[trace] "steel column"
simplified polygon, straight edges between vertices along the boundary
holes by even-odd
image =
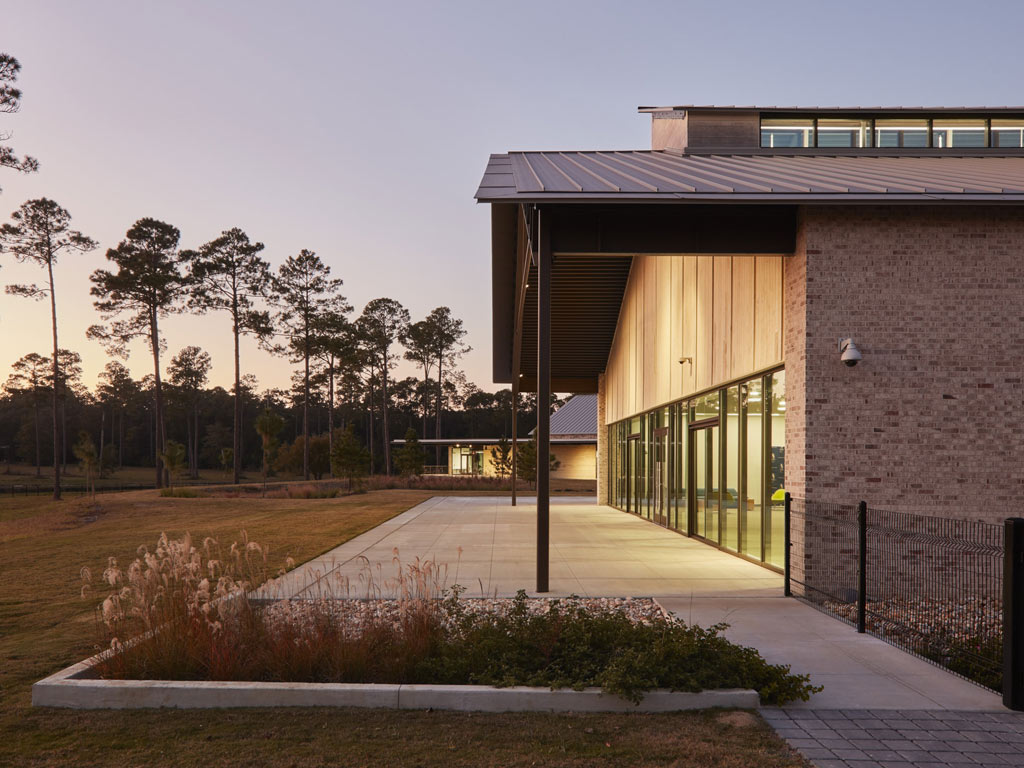
[[[857,602],[857,632],[866,633],[867,571],[867,506],[865,501],[861,501],[858,506],[858,591]]]
[[[538,213],[539,225],[538,230],[537,359],[537,438],[536,461],[537,519],[537,538],[536,591],[541,593],[549,591],[550,467],[549,458],[550,454],[551,320],[551,281],[552,259],[550,214],[546,212]]]
[[[1024,518],[1008,518],[1004,524],[1003,630],[1003,703],[1008,709],[1024,711]]]
[[[517,501],[516,489],[517,481],[517,441],[518,437],[517,430],[518,390],[518,375],[516,374],[512,384],[512,409],[511,426],[512,442],[511,449],[512,453],[511,460],[511,506],[517,506]]]

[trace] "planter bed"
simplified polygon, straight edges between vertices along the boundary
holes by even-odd
[[[212,538],[197,548],[188,535],[176,541],[161,535],[154,553],[140,546],[136,560],[123,571],[112,557],[101,579],[109,594],[97,608],[97,655],[35,684],[32,701],[39,705],[85,707],[350,706],[491,711],[665,711],[720,706],[749,706],[805,700],[819,688],[784,665],[770,665],[753,649],[735,645],[720,635],[724,625],[705,628],[687,625],[649,598],[531,598],[522,590],[513,598],[464,599],[461,586],[445,586],[446,568],[428,560],[402,565],[395,552],[395,579],[383,579],[379,566],[366,565],[365,599],[331,597],[328,589],[310,598],[260,599],[250,585],[267,583],[266,550],[243,536],[225,555]],[[90,594],[91,574],[83,570],[84,594]]]
[[[98,656],[62,670],[32,686],[32,705],[81,709],[138,709],[163,707],[185,709],[252,707],[343,707],[401,709],[433,709],[488,712],[544,711],[549,712],[663,712],[720,707],[753,708],[759,706],[757,691],[734,689],[698,692],[648,691],[639,705],[592,687],[581,691],[520,686],[504,688],[470,685],[415,685],[206,681],[104,680],[94,677]]]

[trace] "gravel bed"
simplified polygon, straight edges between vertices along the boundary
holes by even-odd
[[[405,600],[386,598],[358,599],[329,599],[318,598],[282,600],[267,604],[263,609],[265,616],[271,620],[277,618],[287,621],[308,621],[316,618],[336,620],[355,628],[380,621],[398,623],[406,615],[434,606],[445,616],[443,602],[439,600],[423,601],[413,599]],[[556,604],[563,607],[571,605],[599,613],[608,611],[623,612],[635,623],[649,623],[656,620],[675,619],[650,598],[617,597],[613,598],[593,598],[572,597],[568,598],[526,598],[527,611],[533,615],[547,613]],[[513,598],[460,598],[458,602],[464,611],[477,614],[494,613],[500,614],[508,612],[516,602]]]

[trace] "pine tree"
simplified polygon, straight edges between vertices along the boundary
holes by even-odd
[[[201,312],[216,310],[228,312],[231,320],[234,349],[234,362],[233,483],[240,483],[242,450],[241,445],[241,425],[242,417],[240,357],[240,337],[250,335],[262,341],[268,338],[272,330],[269,312],[256,307],[256,302],[270,293],[273,278],[268,263],[258,255],[265,248],[261,242],[252,243],[245,232],[237,228],[222,232],[220,237],[184,255],[190,266],[191,286],[190,307]]]
[[[53,417],[52,422],[54,465],[53,500],[61,499],[61,458],[63,454],[57,405],[63,394],[60,386],[58,332],[54,268],[61,253],[84,253],[94,249],[97,243],[80,232],[69,229],[70,214],[51,199],[42,198],[27,201],[11,215],[13,221],[0,227],[0,251],[6,250],[12,253],[19,262],[31,262],[47,270],[47,285],[30,284],[7,285],[6,293],[41,300],[49,296],[50,304],[53,353],[51,358],[53,379],[56,384],[53,389]]]
[[[151,218],[143,218],[135,223],[118,246],[108,250],[106,256],[117,268],[116,272],[97,270],[90,277],[96,307],[109,325],[94,325],[87,332],[88,337],[99,340],[111,353],[126,359],[127,346],[132,339],[139,337],[147,339],[153,357],[154,373],[153,385],[155,432],[155,443],[158,448],[155,470],[157,487],[163,486],[163,466],[158,454],[165,448],[164,404],[160,368],[160,353],[164,347],[158,321],[169,314],[181,311],[184,290],[189,283],[181,271],[181,256],[178,250],[180,231],[171,225]]]

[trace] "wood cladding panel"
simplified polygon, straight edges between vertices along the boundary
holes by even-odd
[[[672,318],[671,314],[673,286],[671,279],[672,269],[672,257],[653,258],[655,287],[657,298],[656,327],[657,331],[653,345],[655,358],[653,369],[655,374],[654,405],[664,403],[671,399],[671,380],[673,368],[679,366],[671,358]]]
[[[755,369],[766,367],[783,360],[782,339],[783,301],[783,286],[782,279],[783,261],[781,257],[756,257],[755,337],[754,342],[755,355],[754,360]]]
[[[730,370],[737,376],[754,369],[755,309],[755,275],[756,271],[755,258],[750,256],[733,256],[732,261],[732,306],[731,359]]]
[[[712,365],[711,384],[732,378],[731,362],[732,320],[732,258],[713,258],[713,286],[712,343],[711,351]]]
[[[782,360],[782,257],[714,256],[638,256],[634,260],[606,370],[606,423],[611,423],[778,363]],[[693,357],[693,364],[679,365],[679,357]]]
[[[713,383],[713,363],[712,359],[714,316],[714,257],[706,256],[697,256],[697,340],[694,359],[695,383],[697,390],[709,386]]]
[[[678,362],[684,355],[683,348],[683,318],[684,296],[683,273],[683,258],[679,256],[669,257],[670,265],[670,276],[669,280],[671,285],[670,296],[671,305],[670,310],[670,351],[671,369],[669,387],[669,393],[670,399],[674,400],[682,397],[684,391],[683,386],[683,372],[684,366]]]
[[[698,326],[697,299],[697,259],[693,257],[683,257],[683,294],[684,298],[683,317],[683,356],[690,358],[689,362],[682,366],[683,372],[683,394],[697,390],[695,361],[697,353],[697,330]]]
[[[653,118],[651,123],[652,127],[651,146],[652,150],[662,150],[668,147],[675,148],[683,148],[687,146],[687,123],[686,119],[670,118]]]
[[[656,265],[657,257],[645,256],[643,260],[643,276],[644,284],[642,308],[643,322],[643,342],[644,358],[642,399],[642,409],[652,408],[656,398],[656,381],[657,377],[656,358],[656,335],[658,330],[657,317],[657,302],[658,298],[656,280]]]

